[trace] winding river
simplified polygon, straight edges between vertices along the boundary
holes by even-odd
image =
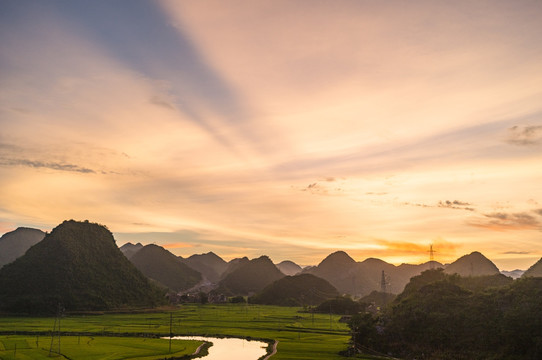
[[[187,340],[191,340],[212,342],[213,344],[208,351],[208,355],[202,358],[206,360],[256,360],[265,355],[266,353],[267,343],[260,341],[249,341],[244,339],[234,338],[219,338],[195,336],[176,336],[171,339]]]

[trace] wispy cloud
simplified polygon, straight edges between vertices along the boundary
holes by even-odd
[[[460,210],[475,211],[475,209],[473,208],[471,203],[456,200],[450,201],[451,200],[448,200],[444,201],[439,201],[438,206],[437,204],[438,207],[454,209]]]
[[[508,136],[506,140],[509,144],[524,146],[542,145],[542,125],[538,125],[536,126],[514,126],[508,129]]]
[[[317,182],[310,183],[310,184],[298,190],[303,192],[307,192],[311,194],[320,195],[332,195],[336,196],[345,194],[345,190],[341,186],[341,184],[337,184],[339,179],[332,177],[326,177]],[[297,187],[293,187],[294,189]]]
[[[542,229],[542,223],[533,216],[526,212],[512,213],[497,212],[495,213],[484,214],[485,219],[475,220],[468,223],[473,226],[497,231],[516,230],[531,230]]]
[[[94,174],[97,172],[95,170],[77,165],[73,164],[65,163],[49,162],[37,161],[25,159],[4,159],[0,158],[0,166],[21,166],[35,168],[45,168],[53,170],[83,173],[89,174],[88,173]]]
[[[507,252],[503,252],[500,254],[513,255],[524,255],[533,254],[533,252],[529,251],[505,251]]]
[[[166,99],[163,98],[159,96],[153,96],[152,98],[151,96],[150,103],[152,104],[163,107],[170,110],[176,110],[176,108],[174,104]]]
[[[435,204],[429,204],[417,202],[403,202],[402,204],[404,205],[417,207],[428,208],[443,208],[459,210],[475,211],[471,203],[455,200],[452,201],[448,200],[441,201]]]

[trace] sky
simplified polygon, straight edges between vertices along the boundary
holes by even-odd
[[[358,262],[373,256],[395,264],[429,261],[429,245],[434,244],[435,260],[446,263],[473,251],[481,251],[501,269],[526,269],[542,257],[542,21],[542,1],[396,1],[330,0],[252,1],[186,0],[51,1],[1,0],[0,5],[0,235],[23,225],[49,231],[67,218],[102,223],[112,231],[118,243],[156,243],[181,256],[212,251],[226,259],[267,255],[274,261],[291,260],[303,265],[316,264],[333,251],[344,250]]]

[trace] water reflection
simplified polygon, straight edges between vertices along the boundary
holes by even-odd
[[[266,354],[267,343],[260,341],[249,341],[244,339],[234,338],[218,338],[191,336],[178,336],[171,338],[174,339],[185,340],[208,341],[212,342],[214,345],[209,348],[208,355],[201,359],[210,360],[256,360]]]

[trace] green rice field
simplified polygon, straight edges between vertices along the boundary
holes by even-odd
[[[166,357],[179,357],[191,354],[195,352],[200,343],[193,341],[172,341],[172,349],[170,353],[168,341],[161,339],[150,339],[135,337],[61,336],[60,346],[60,352],[63,356],[58,355],[58,340],[54,341],[51,349],[51,336],[31,336],[11,335],[0,337],[0,359],[49,359],[81,359],[85,360],[104,359],[114,360],[121,359],[145,360],[162,359]]]
[[[169,336],[170,330],[177,335],[230,336],[278,341],[278,352],[271,358],[275,360],[286,359],[291,360],[300,359],[321,360],[346,359],[337,353],[347,348],[349,337],[347,325],[339,322],[340,316],[300,312],[301,308],[256,305],[234,304],[205,305],[189,304],[162,312],[65,316],[60,318],[61,335],[60,340],[60,353],[70,359],[144,359],[149,360],[176,357],[192,354],[202,342],[174,340],[169,354],[169,341],[156,338],[160,336]],[[0,317],[0,359],[49,359],[49,351],[53,342],[53,351],[58,345],[58,338],[51,335],[56,319],[52,317]]]

